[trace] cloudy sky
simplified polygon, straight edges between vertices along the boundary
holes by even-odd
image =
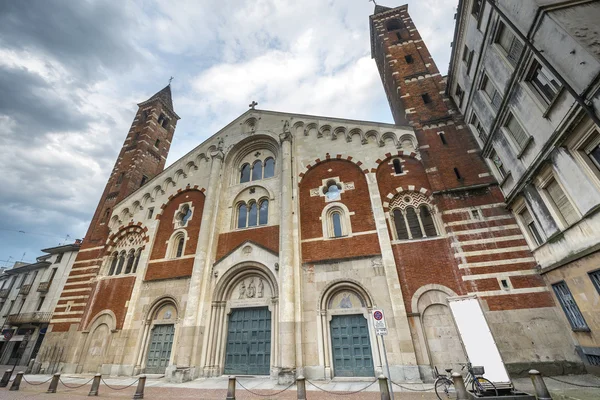
[[[247,109],[249,101],[257,100],[261,109],[388,122],[392,121],[374,61],[370,57],[368,18],[374,5],[366,0],[147,0],[113,1],[23,0],[0,2],[0,267],[18,260],[33,262],[42,249],[83,237],[139,103],[167,85],[170,75],[175,77],[172,84],[175,111],[181,116],[167,163],[172,163]],[[457,0],[382,0],[380,4],[393,7],[408,3],[410,13],[443,74],[447,69]]]

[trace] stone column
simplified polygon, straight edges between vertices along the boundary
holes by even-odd
[[[187,303],[179,337],[179,343],[173,345],[177,350],[176,363],[177,367],[191,367],[193,362],[197,359],[195,352],[200,333],[199,326],[201,321],[198,321],[200,300],[203,290],[206,290],[206,274],[211,236],[213,235],[214,227],[215,203],[218,197],[218,192],[221,168],[224,156],[222,150],[218,149],[211,153],[212,162],[204,206],[191,279],[188,294]],[[196,374],[193,370],[191,374],[192,379]]]
[[[280,226],[279,289],[279,324],[280,362],[279,383],[286,384],[295,381],[295,347],[296,343],[295,332],[295,308],[294,303],[295,297],[293,235],[292,236],[293,224],[292,213],[293,209],[292,184],[292,148],[291,143],[292,137],[286,122],[283,132],[280,136],[282,153],[281,158],[281,200],[280,213],[281,219]]]
[[[416,356],[412,339],[398,275],[385,215],[375,173],[370,173],[366,175],[379,242],[382,254],[382,265],[384,269],[392,311],[392,318],[386,317],[390,334],[386,343],[391,344],[388,349],[388,359],[393,380],[410,381],[420,381],[420,376],[416,360]]]

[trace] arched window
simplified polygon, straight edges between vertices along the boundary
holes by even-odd
[[[133,267],[132,273],[136,273],[138,265],[140,260],[141,254],[141,250],[140,248],[137,252],[135,259],[135,261]]]
[[[340,199],[340,188],[336,182],[334,181],[329,181],[325,190],[325,194],[327,198],[329,201],[338,200]]]
[[[260,202],[259,213],[259,225],[266,225],[268,222],[268,212],[269,202],[266,198]]]
[[[430,237],[437,236],[437,231],[431,213],[426,205],[420,205],[420,216],[423,227],[425,234],[425,236]]]
[[[177,242],[177,248],[175,257],[178,258],[182,256],[183,254],[185,242],[185,237],[180,237],[178,241]]]
[[[251,168],[249,164],[244,164],[241,169],[240,182],[241,183],[249,182],[250,180]]]
[[[108,274],[109,276],[114,274],[118,261],[118,255],[116,252],[112,255],[112,259],[110,269]]]
[[[340,213],[336,211],[331,214],[333,233],[333,237],[342,237],[343,233],[342,232],[342,228],[341,217]]]
[[[397,19],[392,19],[394,20],[389,20],[386,25],[387,31],[391,31],[401,29],[402,25],[402,23]]]
[[[240,228],[245,228],[247,223],[247,207],[245,203],[241,203],[238,208],[238,222],[237,227]]]
[[[120,275],[123,269],[123,267],[125,263],[125,253],[124,251],[119,255],[119,259],[117,269],[115,273],[115,275]]]
[[[249,206],[250,207],[248,215],[248,227],[255,226],[257,225],[258,209],[257,204],[256,202],[252,202]]]
[[[186,225],[188,220],[190,219],[192,215],[192,211],[188,205],[185,205],[178,214],[177,218],[179,221],[180,226],[182,226],[182,227]]]
[[[396,232],[397,237],[395,238],[398,240],[405,240],[409,238],[403,213],[398,208],[393,211],[394,220],[394,224]]]
[[[264,179],[269,178],[274,176],[275,164],[275,160],[272,158],[268,158],[265,160],[264,171]]]
[[[263,179],[262,178],[262,161],[260,160],[256,160],[253,165],[252,168],[252,180],[254,181]]]
[[[110,217],[111,209],[109,208],[107,208],[101,222],[104,222],[108,221],[109,217]]]
[[[418,218],[414,208],[408,207],[406,210],[406,219],[413,239],[422,238],[423,236]]]
[[[399,159],[394,159],[393,162],[394,170],[396,174],[401,174],[402,172],[402,168],[401,163]]]
[[[128,255],[127,262],[125,270],[125,274],[127,274],[131,273],[135,259],[135,254],[133,248],[129,253]]]

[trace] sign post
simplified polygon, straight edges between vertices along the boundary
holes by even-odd
[[[381,339],[386,367],[391,400],[394,400],[393,386],[390,373],[389,366],[385,344],[384,336],[388,333],[384,315],[383,310],[379,309],[373,309],[373,325],[376,331],[376,335],[381,336]]]

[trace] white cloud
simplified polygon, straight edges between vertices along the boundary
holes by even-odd
[[[175,110],[181,116],[170,152],[169,163],[179,158],[247,109],[250,101],[257,100],[260,108],[292,112],[390,122],[391,117],[375,63],[370,59],[369,18],[373,3],[342,0],[237,0],[217,2],[206,0],[164,0],[121,2],[118,7],[102,2],[63,2],[46,0],[20,14],[0,14],[12,40],[4,40],[0,25],[0,80],[15,97],[0,103],[0,145],[5,150],[0,162],[0,216],[3,228],[50,234],[54,237],[82,237],[132,120],[137,104],[161,89],[171,75],[175,76],[172,87]],[[456,0],[409,0],[409,11],[442,72],[447,69]],[[41,248],[56,244],[44,236],[21,236],[0,229],[0,259],[19,258],[22,253],[37,254]],[[28,20],[35,12],[41,13],[39,27]],[[51,8],[54,19],[43,18]]]

